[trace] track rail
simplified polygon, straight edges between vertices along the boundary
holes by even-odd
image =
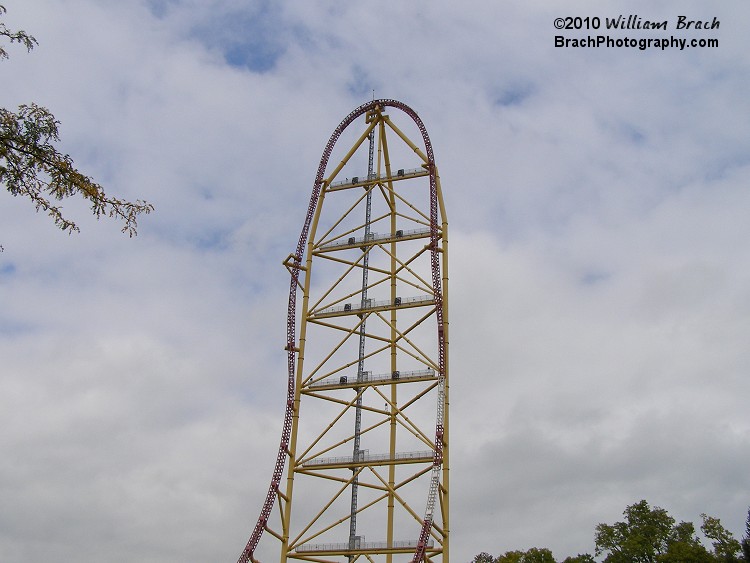
[[[257,522],[247,543],[238,559],[238,563],[255,562],[254,553],[265,530],[278,494],[288,454],[294,411],[296,356],[296,304],[300,273],[303,268],[302,262],[312,220],[317,206],[330,156],[338,139],[346,128],[359,117],[372,110],[389,107],[400,110],[409,116],[417,126],[424,142],[430,190],[430,244],[432,280],[437,323],[439,396],[435,436],[435,449],[430,487],[424,521],[413,556],[412,563],[422,563],[428,546],[443,456],[445,363],[445,337],[443,311],[443,298],[440,273],[437,182],[433,148],[424,124],[415,111],[404,103],[391,99],[378,99],[363,104],[346,116],[334,130],[325,147],[320,161],[304,223],[295,252],[289,258],[286,264],[291,274],[287,324],[288,379],[286,407],[280,443],[271,483]]]

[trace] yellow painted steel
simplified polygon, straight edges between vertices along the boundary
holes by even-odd
[[[311,223],[304,259],[291,255],[283,262],[287,269],[299,268],[302,303],[298,316],[298,342],[290,343],[296,355],[296,381],[285,488],[278,491],[278,524],[267,523],[268,540],[280,544],[280,563],[291,559],[320,563],[355,561],[402,563],[410,561],[426,518],[433,520],[424,554],[425,561],[448,563],[449,525],[448,323],[447,220],[436,167],[434,171],[438,205],[437,233],[440,256],[444,355],[442,379],[439,372],[436,302],[432,284],[430,229],[430,173],[427,155],[405,132],[410,125],[396,126],[380,106],[366,113],[364,129],[324,181]],[[356,478],[359,488],[356,544],[350,544],[348,494]],[[436,452],[443,450],[435,510],[425,515]],[[372,175],[368,177],[360,158],[372,130],[376,139],[376,160]],[[356,460],[351,451],[355,436],[351,420],[359,398],[364,423],[358,434],[362,444]],[[370,225],[374,234],[364,241],[364,200],[372,192],[373,212]],[[365,252],[369,254],[368,302],[359,303]],[[436,438],[436,401],[442,401],[442,434]],[[366,342],[366,353],[360,358],[356,344],[362,329]],[[355,375],[360,361],[366,366],[360,381]],[[354,178],[341,181],[346,172]]]

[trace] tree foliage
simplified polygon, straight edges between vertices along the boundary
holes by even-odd
[[[712,541],[712,545],[714,548],[714,552],[721,561],[732,562],[740,561],[737,556],[741,549],[740,542],[735,539],[730,532],[725,529],[718,518],[710,517],[705,514],[701,514],[703,522],[701,529],[705,536]]]
[[[606,553],[605,563],[655,563],[658,555],[666,552],[674,520],[665,510],[657,507],[652,510],[645,499],[626,508],[624,512],[625,520],[612,525],[600,524],[596,527],[595,542],[597,555]]]
[[[702,544],[696,534],[694,525],[690,522],[681,522],[673,527],[668,540],[666,552],[658,556],[657,560],[661,563],[713,563],[715,560]]]
[[[494,560],[494,563],[556,563],[552,553],[548,548],[538,548],[534,547],[525,552],[521,551],[508,551]]]
[[[589,554],[579,554],[576,556],[571,556],[564,559],[562,563],[596,563],[594,557]]]
[[[497,557],[494,561],[496,563],[521,563],[522,559],[526,553],[521,551],[515,550],[517,551],[509,551]]]
[[[611,524],[598,524],[595,530],[595,553],[597,557],[603,556],[603,563],[750,563],[750,509],[746,525],[746,535],[742,542],[737,541],[722,525],[719,519],[702,514],[701,530],[706,538],[711,541],[713,552],[706,549],[697,534],[693,522],[677,522],[665,509],[649,506],[648,501],[642,500],[627,507],[623,513],[625,520]],[[474,557],[473,563],[556,563],[552,552],[545,548],[532,548],[527,551],[508,551],[496,558],[485,551]],[[586,553],[564,559],[561,563],[596,563],[594,556]],[[741,550],[744,555],[738,555]]]
[[[741,544],[743,554],[745,561],[750,562],[750,508],[747,515],[745,534]]]
[[[473,563],[494,563],[494,557],[490,554],[486,552],[482,552],[474,556]]]
[[[526,551],[515,550],[506,552],[496,558],[486,552],[483,552],[474,557],[473,563],[556,563],[552,551],[546,548],[538,548],[534,547]],[[585,554],[574,557],[569,557],[562,563],[596,563],[591,555]]]
[[[137,234],[137,215],[151,213],[153,205],[141,200],[132,202],[107,195],[102,186],[76,169],[70,156],[59,151],[56,145],[60,140],[58,127],[60,123],[49,110],[33,103],[20,106],[16,112],[0,107],[0,184],[4,185],[13,196],[21,196],[29,198],[40,212],[45,210],[59,228],[70,233],[80,230],[75,223],[64,216],[60,206],[55,203],[77,195],[89,202],[92,213],[98,218],[105,216],[120,220],[123,224],[122,231],[132,237]],[[36,39],[23,31],[11,31],[0,21],[0,39],[5,39],[11,43],[19,43],[30,52],[37,43]],[[0,43],[0,59],[7,59],[9,55],[6,48]],[[6,13],[4,6],[0,5],[0,16]]]
[[[530,548],[523,556],[520,563],[556,563],[552,553],[548,548]]]
[[[24,31],[16,31],[16,32],[9,30],[3,22],[0,22],[0,37],[5,37],[11,43],[19,43],[25,46],[29,52],[37,43],[36,39],[28,34]],[[0,44],[0,59],[7,59],[9,56],[4,46]],[[4,6],[0,5],[0,15],[3,15],[7,12]]]

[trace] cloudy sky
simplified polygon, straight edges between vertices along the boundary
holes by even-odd
[[[750,189],[750,5],[745,1],[597,1],[344,2],[328,0],[5,0],[7,25],[36,35],[40,45],[30,54],[15,46],[1,68],[0,108],[34,101],[51,109],[62,124],[63,150],[115,195],[152,201],[157,211],[141,220],[138,238],[128,239],[114,222],[90,218],[84,205],[67,201],[63,209],[80,224],[81,234],[63,235],[27,201],[5,194],[0,208],[0,455],[0,561],[150,562],[236,561],[257,518],[275,460],[284,404],[287,273],[280,263],[296,245],[321,151],[333,129],[350,110],[375,96],[401,100],[419,112],[433,140],[451,227],[452,558],[461,563],[479,553],[549,546],[559,559],[593,549],[594,526],[620,519],[625,506],[644,498],[678,518],[698,523],[702,512],[718,517],[739,538],[750,501]],[[718,38],[718,48],[555,48],[555,36],[586,37],[586,31],[557,31],[555,17],[622,15],[670,23],[666,31],[595,30],[619,38]],[[719,30],[675,30],[678,15],[704,22],[719,18]]]

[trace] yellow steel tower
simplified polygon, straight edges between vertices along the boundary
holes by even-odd
[[[288,394],[281,443],[271,484],[259,520],[239,560],[245,562],[276,557],[316,562],[365,561],[448,561],[449,532],[448,331],[447,221],[431,144],[422,121],[412,109],[397,100],[381,99],[366,103],[349,114],[334,131],[321,158],[307,214],[296,251],[283,262],[291,274],[286,347],[288,354]]]

